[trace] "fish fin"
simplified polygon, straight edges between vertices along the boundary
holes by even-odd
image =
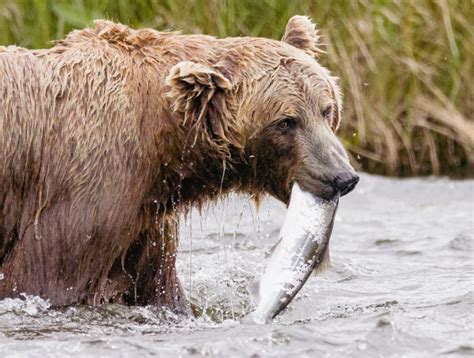
[[[322,260],[320,264],[314,269],[313,274],[315,276],[317,276],[325,272],[329,269],[330,265],[330,257],[329,248],[327,248],[324,255]]]
[[[260,288],[260,283],[258,279],[255,279],[248,284],[247,289],[256,304],[258,304],[260,301],[260,292],[259,294]]]

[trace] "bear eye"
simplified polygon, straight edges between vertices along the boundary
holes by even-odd
[[[286,131],[292,129],[294,129],[296,126],[296,119],[295,119],[291,117],[285,117],[284,119],[280,120],[277,124],[278,129],[282,131]]]
[[[332,107],[333,109],[332,105],[327,106],[324,110],[323,109],[322,116],[326,119],[331,119],[332,115]]]

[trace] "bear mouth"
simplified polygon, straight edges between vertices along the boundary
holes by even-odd
[[[330,183],[323,180],[312,177],[311,176],[311,180],[304,180],[293,181],[290,186],[292,189],[297,181],[300,188],[304,191],[318,199],[326,201],[333,201],[338,199],[340,195],[333,187]],[[285,202],[288,209],[290,203],[291,191],[287,194],[287,199]]]

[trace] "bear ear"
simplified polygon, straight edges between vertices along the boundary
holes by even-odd
[[[238,141],[235,131],[234,121],[229,101],[225,96],[232,88],[231,81],[217,70],[206,65],[188,61],[183,61],[173,66],[168,75],[165,82],[169,89],[167,95],[170,99],[173,111],[182,114],[183,121],[182,126],[194,132],[194,138],[191,144],[195,144],[197,140],[201,138],[220,153],[229,156],[229,143],[237,145]]]
[[[179,87],[185,87],[188,89],[200,89],[204,90],[206,88],[213,90],[220,88],[224,90],[232,87],[231,82],[220,73],[208,66],[190,61],[182,61],[172,67],[166,80],[167,84],[172,86],[176,85]]]
[[[318,32],[315,28],[315,24],[311,21],[309,17],[296,15],[289,19],[282,41],[287,43],[306,52],[313,57],[318,58],[320,54],[325,52],[320,48]]]

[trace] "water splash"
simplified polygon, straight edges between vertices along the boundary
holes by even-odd
[[[212,206],[203,210],[204,216],[195,211],[182,223],[177,268],[189,297],[203,313],[196,318],[180,317],[158,307],[131,307],[109,304],[98,307],[72,307],[58,310],[50,308],[47,301],[28,296],[0,301],[0,357],[110,356],[127,355],[187,356],[193,354],[205,354],[217,356],[277,356],[291,355],[314,356],[401,356],[472,355],[474,294],[473,236],[474,229],[472,221],[474,181],[453,181],[446,179],[391,179],[362,175],[360,184],[353,193],[341,199],[339,215],[344,219],[337,222],[331,241],[332,264],[323,276],[311,277],[293,302],[273,324],[257,328],[239,323],[237,319],[249,311],[252,304],[245,287],[250,280],[261,273],[265,266],[265,255],[271,248],[279,230],[285,211],[284,207],[267,198],[263,201],[258,216],[250,199],[230,195],[225,214],[215,208],[218,224],[212,214]],[[419,255],[405,255],[398,251],[419,251]],[[224,243],[227,251],[227,266],[223,249]]]

